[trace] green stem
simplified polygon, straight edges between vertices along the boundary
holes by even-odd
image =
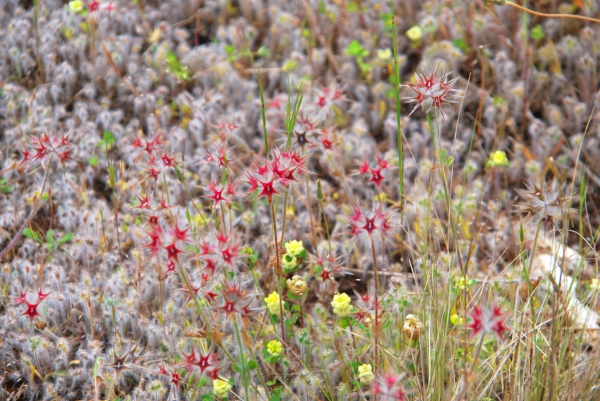
[[[399,175],[399,193],[401,209],[401,213],[404,214],[404,163],[403,140],[403,135],[401,125],[401,116],[400,93],[400,77],[398,63],[398,56],[397,37],[394,6],[394,0],[390,0],[392,18],[393,32],[393,46],[394,68],[394,77],[395,79],[394,83],[396,104],[397,134],[398,159]]]
[[[244,389],[246,399],[250,399],[248,393],[248,369],[246,368],[246,364],[245,355],[241,352],[239,358],[240,359],[242,375],[242,382]],[[236,318],[234,318],[234,324],[236,335],[240,349],[240,353],[244,347],[243,347]]]
[[[259,85],[261,105],[262,118],[263,130],[265,149],[265,156],[267,156],[269,151],[268,142],[268,137],[266,125],[265,104],[264,100],[264,96],[262,78],[260,69],[258,70],[259,80]]]
[[[378,313],[379,305],[379,283],[376,253],[375,249],[374,242],[372,235],[370,235],[371,248],[374,266],[375,292],[375,319],[373,335],[374,343],[374,375],[377,379],[378,376],[379,360],[378,356],[379,352],[379,346],[378,342],[379,336],[379,317]],[[375,395],[375,399],[377,399],[377,395]]]
[[[281,278],[282,272],[280,263],[281,263],[279,255],[279,247],[277,235],[276,217],[272,199],[269,199],[269,203],[271,211],[272,222],[276,257],[276,265],[275,274],[277,282],[277,288],[279,299],[280,313],[281,333],[281,337],[285,343],[286,340],[284,324],[283,303],[283,299],[281,285]]]

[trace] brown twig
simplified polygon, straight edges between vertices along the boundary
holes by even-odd
[[[308,23],[313,34],[324,49],[328,60],[331,65],[333,71],[336,75],[339,74],[339,67],[334,55],[330,47],[325,39],[318,30],[318,25],[314,14],[311,8],[309,0],[305,0],[305,11]]]
[[[110,53],[106,47],[106,46],[103,42],[102,47],[102,49],[109,62],[112,68],[115,72],[120,78],[125,86],[127,86],[130,90],[136,97],[140,95],[139,94],[138,92],[129,81],[121,72],[118,67],[115,63],[110,54]]]

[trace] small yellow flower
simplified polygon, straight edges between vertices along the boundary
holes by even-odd
[[[267,350],[271,356],[278,356],[282,354],[283,350],[283,348],[282,343],[276,340],[271,340],[267,345]]]
[[[208,220],[208,216],[206,214],[202,213],[200,214],[198,214],[193,217],[193,221],[196,226],[201,229],[202,228],[205,226]]]
[[[361,383],[366,385],[371,384],[374,380],[374,376],[372,368],[373,367],[369,364],[362,364],[362,365],[358,367],[358,378]]]
[[[283,255],[281,264],[283,269],[286,273],[289,273],[296,269],[297,265],[297,261],[295,257],[291,255],[288,254],[284,254],[286,255]]]
[[[458,316],[458,314],[453,314],[450,318],[451,322],[456,325],[462,325],[464,322],[464,318]]]
[[[470,276],[464,275],[458,278],[455,278],[455,283],[457,290],[462,291],[463,291],[467,289],[471,286],[471,281],[469,277]]]
[[[280,299],[278,293],[274,291],[266,298],[264,298],[267,308],[270,314],[279,316],[280,314]]]
[[[492,153],[489,159],[486,164],[487,166],[492,167],[506,167],[510,165],[510,163],[507,158],[505,151],[498,150],[493,152]]]
[[[374,200],[380,202],[384,202],[388,197],[386,193],[385,192],[381,192],[373,197]]]
[[[80,13],[83,11],[84,11],[84,7],[85,5],[83,1],[77,0],[72,0],[74,1],[70,1],[68,5],[68,9],[73,12]]]
[[[413,44],[417,44],[422,40],[423,36],[423,32],[421,28],[417,25],[415,25],[406,32],[406,36],[410,39]]]
[[[219,399],[225,398],[229,396],[228,395],[232,387],[230,383],[219,379],[215,379],[214,381],[213,379],[213,392],[215,396]]]
[[[392,57],[392,53],[391,49],[387,48],[385,49],[378,49],[377,52],[377,58],[382,61],[386,62],[390,60]]]
[[[596,278],[595,278],[591,280],[590,286],[590,290],[594,292],[600,292],[600,280]]]
[[[306,250],[303,246],[303,242],[301,241],[292,240],[285,243],[284,246],[286,250],[288,255],[290,255],[294,257],[298,257]]]
[[[354,312],[354,308],[351,304],[351,298],[347,294],[343,293],[337,293],[333,298],[331,304],[333,307],[333,312],[340,317],[343,317],[349,315]]]

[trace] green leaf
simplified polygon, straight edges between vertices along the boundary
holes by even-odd
[[[452,42],[456,47],[465,53],[469,53],[470,52],[470,48],[469,47],[464,40],[460,39],[454,39]]]
[[[174,53],[172,51],[168,51],[167,57],[168,71],[173,73],[182,80],[187,81],[191,79],[191,75],[187,67],[181,64]]]
[[[274,323],[274,325],[278,323],[278,316],[274,314],[273,314],[270,316],[270,320],[273,325]]]
[[[110,187],[114,187],[116,182],[115,175],[115,167],[111,165],[110,167],[109,165],[109,185]]]
[[[225,45],[225,47],[224,48],[228,56],[229,56],[233,55],[236,49],[235,50],[235,46],[231,45]]]
[[[261,57],[265,58],[269,58],[270,57],[270,53],[269,49],[265,46],[261,46],[257,51],[256,54]]]
[[[280,401],[280,397],[277,395],[272,395],[269,401]]]
[[[371,53],[370,52],[362,47],[362,46],[357,40],[353,40],[347,47],[347,51],[349,55],[356,57],[363,57],[367,56]]]
[[[3,177],[1,178],[0,179],[0,193],[9,193],[12,189],[10,186],[6,185],[7,180]]]
[[[47,231],[46,236],[46,241],[50,247],[53,247],[55,242],[54,235],[54,231],[51,229]]]
[[[241,371],[240,367],[236,364],[234,364],[231,366],[233,371],[237,373],[239,373]]]
[[[539,24],[532,29],[531,30],[531,37],[535,40],[540,40],[545,38],[545,34],[544,34],[542,26]]]
[[[317,9],[320,13],[325,14],[327,10],[326,7],[325,3],[322,1],[320,1],[318,5]]]
[[[115,142],[116,144],[116,140],[115,138],[110,131],[106,130],[107,131],[104,131],[102,140],[98,142],[98,147],[102,149],[107,149],[111,147]]]
[[[58,243],[59,245],[70,241],[74,238],[74,234],[72,233],[67,233],[67,234],[61,237],[58,241]]]
[[[177,177],[181,183],[185,183],[185,178],[182,173],[176,165],[174,165],[175,172]]]
[[[254,360],[250,360],[247,365],[247,366],[249,370],[253,370],[257,368],[258,367],[258,363]]]
[[[281,66],[282,71],[287,72],[292,71],[296,69],[298,64],[294,59],[290,59],[286,61],[282,67]]]
[[[39,243],[41,243],[43,242],[37,233],[29,228],[25,228],[23,231],[23,235],[28,238],[32,239]]]
[[[356,1],[350,1],[347,5],[347,12],[351,13],[359,11],[359,7]]]
[[[97,167],[98,163],[98,158],[96,157],[90,157],[92,158],[88,158],[88,162],[91,166],[96,167]]]
[[[338,320],[338,326],[344,329],[348,327],[349,327],[351,319],[348,317],[343,317],[339,319]]]

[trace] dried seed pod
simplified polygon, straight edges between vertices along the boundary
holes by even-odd
[[[242,341],[247,348],[249,349],[253,349],[254,342],[252,338],[248,333],[246,330],[241,330]]]
[[[225,334],[220,331],[216,328],[214,328],[210,330],[210,337],[212,341],[216,344],[220,346],[225,335]],[[245,333],[243,330],[242,333]]]
[[[519,288],[519,294],[524,302],[528,301],[531,295],[535,290],[539,284],[541,280],[541,276],[536,279],[531,279],[529,283],[522,283]]]
[[[411,314],[406,316],[403,326],[404,333],[410,340],[414,341],[419,339],[423,332],[423,325],[417,317]]]
[[[41,331],[42,331],[47,327],[47,323],[44,321],[39,319],[33,324]]]
[[[292,278],[287,280],[286,283],[288,290],[297,296],[301,296],[305,294],[308,289],[308,286],[305,280],[303,280],[300,276],[296,275],[295,274]]]

